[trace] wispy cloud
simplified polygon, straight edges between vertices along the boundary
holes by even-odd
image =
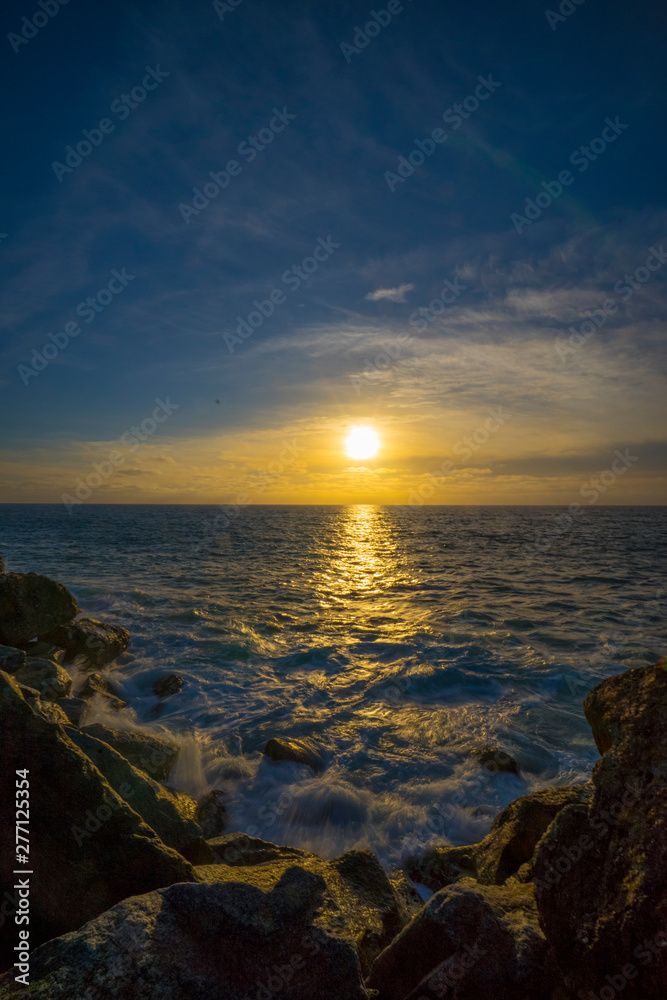
[[[380,288],[366,295],[366,299],[374,302],[382,300],[386,300],[398,303],[402,303],[406,302],[406,294],[414,289],[414,284],[406,283],[392,288]]]

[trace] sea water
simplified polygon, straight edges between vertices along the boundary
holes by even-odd
[[[111,506],[80,504],[69,513],[63,505],[0,505],[0,550],[9,571],[42,573],[63,583],[74,593],[84,614],[127,627],[132,637],[129,649],[107,673],[131,706],[113,717],[94,704],[87,720],[175,735],[182,747],[170,781],[199,797],[209,789],[223,789],[228,828],[331,857],[353,847],[371,848],[387,866],[431,843],[469,844],[484,836],[498,810],[518,796],[539,788],[586,780],[598,755],[581,703],[597,682],[624,669],[654,663],[665,653],[667,507],[590,507],[564,518],[564,507],[255,506],[242,509],[231,523],[215,506]],[[272,763],[261,752],[273,736],[310,739],[323,749],[327,767],[319,776],[298,763]],[[519,775],[484,771],[470,751],[483,746],[501,747],[518,761]],[[181,692],[160,700],[152,693],[156,678],[173,670],[184,679]]]

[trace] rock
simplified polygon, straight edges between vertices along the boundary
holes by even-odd
[[[97,673],[93,673],[88,676],[84,684],[77,692],[77,697],[84,699],[99,697],[104,699],[105,707],[117,711],[128,706],[128,702],[119,697],[116,691],[108,680]]]
[[[71,725],[78,727],[81,721],[88,704],[85,700],[72,697],[58,699],[58,706],[65,714]]]
[[[68,663],[80,658],[86,666],[101,667],[113,662],[127,648],[130,638],[129,632],[125,628],[83,617],[55,629],[40,637],[43,641],[52,643],[63,650],[65,655],[64,662]]]
[[[278,738],[272,738],[267,743],[263,751],[265,755],[274,761],[291,761],[308,766],[317,774],[324,770],[325,764],[322,752],[309,741],[303,740],[289,740]]]
[[[255,1000],[314,1000],[323,996],[338,1000],[367,1000],[354,947],[346,937],[327,925],[321,926],[316,912],[328,889],[323,876],[294,866],[260,888],[250,883],[224,881],[213,884],[178,884],[123,901],[75,933],[50,942],[31,954],[31,982],[28,988],[16,983],[11,972],[0,980],[0,998],[20,996],[32,1000],[182,1000]]]
[[[333,936],[347,941],[357,953],[363,974],[368,972],[374,959],[399,931],[403,925],[401,909],[387,877],[375,856],[367,851],[351,851],[331,861],[325,861],[314,855],[265,843],[263,849],[267,860],[233,865],[219,864],[196,867],[197,877],[208,883],[233,881],[242,882],[266,890],[274,887],[287,872],[295,869],[303,875],[313,875],[322,880],[323,892],[319,906],[317,926]],[[250,852],[257,851],[256,845]]]
[[[584,708],[600,749],[605,752],[592,771],[593,796],[588,804],[570,805],[560,813],[538,846],[534,880],[541,923],[559,961],[568,986],[578,997],[623,991],[624,1000],[646,1000],[663,996],[667,979],[667,766],[667,662],[650,667],[636,668],[601,682],[586,698]]]
[[[165,781],[178,755],[178,746],[174,744],[140,731],[123,731],[112,729],[100,724],[95,724],[84,727],[81,731],[111,746],[135,767],[146,772],[153,780]]]
[[[214,789],[204,796],[198,806],[196,818],[202,828],[207,839],[220,835],[225,828],[226,820],[226,809],[224,803],[224,793],[218,789]]]
[[[177,693],[183,688],[183,679],[178,675],[174,673],[170,673],[162,676],[155,682],[154,689],[154,693],[159,697],[163,697]]]
[[[532,887],[512,881],[504,886],[483,886],[469,877],[456,884],[438,892],[375,961],[366,984],[370,990],[377,990],[376,1000],[414,1000],[445,996],[450,1000],[546,1000],[551,997],[558,978],[544,935],[539,926]]]
[[[65,726],[69,726],[70,722],[68,717],[61,707],[59,702],[47,701],[43,701],[38,698],[30,702],[33,712],[50,722],[57,723]]]
[[[59,665],[50,660],[32,659],[27,659],[24,665],[13,674],[14,678],[17,683],[36,689],[39,693],[42,700],[53,701],[68,695],[72,685],[72,680],[69,674]]]
[[[0,645],[0,669],[10,674],[14,673],[18,669],[25,664],[26,655],[24,651],[13,647]]]
[[[12,646],[21,646],[48,631],[73,619],[79,611],[76,601],[66,588],[47,577],[32,573],[24,574],[11,573],[0,576],[0,642]]]
[[[276,845],[238,832],[210,838],[207,841],[215,856],[217,862],[229,867],[241,866],[248,867],[278,860],[295,864],[312,856],[307,852],[299,849]]]
[[[192,864],[207,864],[214,861],[214,854],[206,844],[202,830],[187,812],[195,813],[196,801],[183,794],[180,798],[132,766],[127,760],[105,743],[83,732],[69,731],[68,736],[89,758],[121,798],[151,827],[164,843],[178,851]]]
[[[486,746],[480,748],[476,748],[470,751],[471,756],[477,758],[481,766],[491,773],[504,773],[519,774],[519,767],[517,761],[505,751],[498,747]]]
[[[528,881],[532,873],[532,861],[538,842],[560,811],[568,805],[586,803],[590,798],[592,787],[589,782],[576,785],[550,788],[521,797],[502,810],[495,819],[488,835],[478,844],[465,847],[439,847],[428,849],[422,856],[405,859],[405,868],[410,878],[423,884],[434,892],[466,876],[474,877],[483,884],[502,884],[509,877],[519,874],[520,881]]]
[[[0,756],[0,791],[4,802],[14,801],[16,770],[29,768],[30,793],[30,858],[38,859],[30,883],[30,949],[54,936],[76,929],[125,897],[195,877],[192,867],[176,852],[165,846],[143,820],[117,795],[90,760],[74,744],[62,727],[35,714],[10,676],[4,673],[0,675],[0,729],[3,734],[3,752]],[[0,819],[0,899],[15,905],[16,862],[15,819],[12,811],[4,809]],[[16,941],[15,935],[2,934],[2,958],[6,968]]]
[[[64,658],[63,650],[55,646],[52,643],[36,640],[24,645],[26,656],[51,660],[55,662],[62,663]]]

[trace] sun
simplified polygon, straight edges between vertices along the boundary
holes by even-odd
[[[351,429],[345,443],[347,453],[351,458],[358,459],[366,459],[374,457],[378,450],[380,445],[378,437],[376,433],[372,428],[365,426],[354,426]]]

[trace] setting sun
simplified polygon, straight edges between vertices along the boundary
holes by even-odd
[[[355,426],[351,430],[345,442],[347,454],[352,458],[357,459],[365,459],[374,457],[379,448],[379,440],[377,434],[372,428],[364,426]]]

